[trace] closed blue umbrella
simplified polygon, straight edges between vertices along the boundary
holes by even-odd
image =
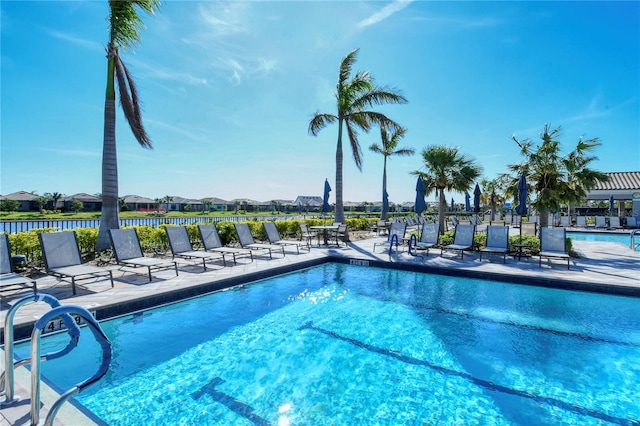
[[[422,179],[420,176],[418,176],[416,186],[416,198],[414,208],[415,212],[419,214],[426,210],[427,206],[426,205],[425,198],[426,188]]]
[[[467,191],[466,193],[465,191],[465,210],[466,212],[470,212],[471,210],[470,200],[470,196]]]
[[[478,184],[476,184],[474,190],[474,203],[473,210],[476,214],[480,212],[480,200],[481,190]]]
[[[526,177],[524,172],[520,177],[517,188],[518,192],[518,201],[519,203],[515,210],[518,215],[523,216],[527,214],[526,199],[527,201],[528,191]]]
[[[329,203],[329,193],[331,192],[331,188],[329,184],[327,179],[325,180],[324,189],[323,201],[322,212],[324,213],[329,212],[331,211],[331,207]]]
[[[614,210],[614,200],[613,195],[611,195],[609,201],[609,210],[610,214],[613,214]]]
[[[455,210],[455,203],[453,198],[452,197],[451,202],[450,210],[453,211]]]

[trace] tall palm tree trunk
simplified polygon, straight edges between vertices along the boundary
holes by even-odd
[[[384,201],[385,195],[387,192],[387,174],[386,170],[387,162],[387,158],[385,155],[384,160],[383,170],[382,195],[382,203],[383,201],[381,220],[385,220],[385,222],[388,218],[388,209],[385,208]]]
[[[342,120],[339,120],[338,125],[339,129],[338,134],[338,139],[336,153],[336,199],[335,218],[335,222],[346,223],[345,221],[343,199],[343,160],[342,137]]]
[[[109,57],[108,68],[107,86],[105,99],[104,118],[103,152],[102,163],[102,201],[101,218],[96,247],[97,252],[110,248],[110,242],[108,234],[109,229],[119,229],[118,204],[118,180],[117,161],[116,138],[116,109],[114,75],[114,59]]]
[[[549,218],[549,211],[548,209],[543,207],[539,207],[538,209],[539,215],[539,228],[546,227],[550,226],[549,225],[548,216]]]
[[[439,207],[438,220],[441,232],[442,233],[446,232],[445,224],[445,220],[444,213],[446,201],[445,202],[444,188],[438,188],[439,194]]]

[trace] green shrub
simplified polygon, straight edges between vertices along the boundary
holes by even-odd
[[[522,249],[522,252],[528,254],[533,255],[537,255],[540,251],[540,242],[538,238],[534,236],[526,235],[521,237],[520,235],[514,235],[509,237],[509,243],[511,247],[515,244],[523,244],[529,246]]]
[[[90,228],[77,228],[75,230],[78,243],[81,253],[95,253],[95,249],[98,235],[98,229]]]
[[[216,227],[217,227],[220,238],[223,245],[227,245],[238,241],[237,236],[234,225],[232,222],[225,221],[221,221],[216,223]]]
[[[168,249],[168,241],[163,227],[156,228],[147,225],[135,227],[142,247],[144,251],[160,251]]]
[[[21,254],[27,256],[28,262],[40,262],[42,259],[42,253],[39,242],[38,234],[45,232],[55,232],[59,230],[56,228],[40,228],[42,229],[37,229],[26,232],[21,232],[14,234],[9,234],[9,240],[11,247],[12,255]]]

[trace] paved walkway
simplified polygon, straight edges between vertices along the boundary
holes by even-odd
[[[219,289],[294,270],[300,267],[323,263],[329,258],[367,264],[388,263],[395,267],[417,269],[426,272],[464,274],[531,284],[628,294],[640,297],[640,253],[620,243],[589,242],[574,240],[573,245],[580,258],[571,260],[570,270],[566,269],[566,262],[546,260],[539,266],[537,257],[519,260],[509,257],[504,265],[501,256],[484,256],[481,262],[477,253],[465,254],[464,260],[451,251],[440,256],[440,249],[432,250],[428,256],[414,257],[404,251],[390,255],[379,247],[377,253],[372,252],[374,243],[385,238],[370,238],[339,246],[315,247],[298,255],[290,251],[283,257],[266,258],[260,256],[253,262],[240,258],[238,264],[225,267],[211,262],[209,271],[203,271],[202,263],[179,260],[179,276],[171,269],[155,272],[153,281],[149,283],[144,270],[141,275],[131,273],[130,269],[113,266],[115,287],[111,288],[109,281],[102,278],[88,280],[78,287],[78,294],[72,297],[70,284],[47,276],[37,279],[40,292],[52,294],[64,304],[77,304],[95,313],[98,319],[133,311]],[[16,337],[28,336],[34,322],[48,309],[43,303],[27,304],[19,309],[15,317]],[[29,404],[20,404],[10,408],[3,408],[0,425],[28,424]],[[7,310],[21,296],[3,297],[0,306],[0,316],[3,331]],[[55,424],[76,424],[80,412],[61,414],[60,418],[73,419]],[[24,371],[20,380],[28,384],[28,377]]]

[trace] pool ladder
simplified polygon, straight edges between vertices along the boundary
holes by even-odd
[[[640,248],[640,229],[636,230],[633,230],[630,234],[630,248],[635,251],[639,250]]]
[[[0,403],[0,407],[8,407],[19,401],[20,397],[15,396],[15,387],[14,370],[21,366],[31,364],[31,408],[30,413],[31,425],[40,425],[40,397],[40,362],[62,357],[72,351],[78,344],[80,336],[80,328],[72,315],[76,315],[83,319],[102,348],[102,362],[97,371],[92,376],[77,384],[60,396],[56,402],[52,404],[44,423],[47,426],[53,425],[54,419],[62,405],[69,399],[90,385],[101,379],[107,373],[112,357],[112,346],[109,340],[98,323],[88,310],[80,306],[74,305],[61,305],[57,298],[47,294],[34,294],[18,300],[8,311],[5,319],[4,330],[5,354],[5,370],[0,376],[0,395],[5,394],[5,400]],[[48,304],[52,309],[45,313],[34,325],[31,335],[31,357],[14,361],[14,333],[13,320],[18,309],[27,303],[43,302]],[[45,354],[40,354],[40,339],[42,332],[49,322],[58,316],[66,328],[70,338],[69,343],[63,349]]]

